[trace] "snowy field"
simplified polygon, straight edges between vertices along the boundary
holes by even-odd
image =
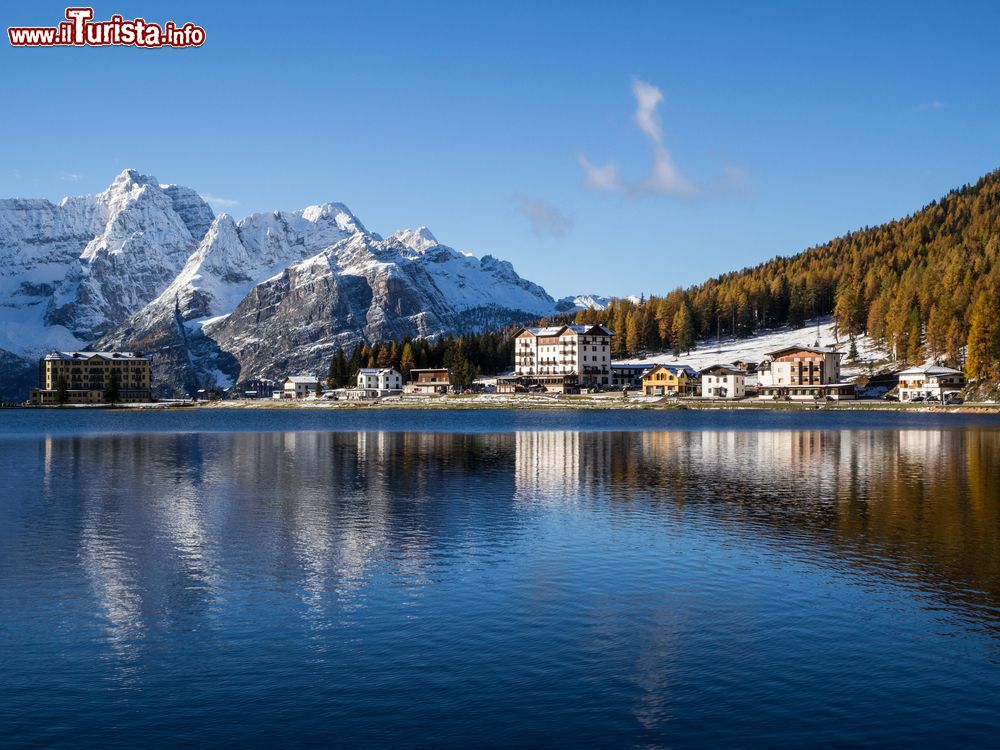
[[[645,358],[631,358],[616,360],[615,364],[625,363],[644,364],[686,364],[698,370],[716,364],[727,364],[742,360],[760,362],[767,358],[769,352],[791,345],[815,345],[818,339],[820,346],[834,348],[846,355],[850,347],[849,338],[836,336],[832,318],[826,317],[811,321],[805,327],[797,329],[783,328],[747,338],[723,337],[718,341],[711,339],[698,341],[696,349],[676,357],[669,353],[648,354]],[[847,380],[861,373],[865,363],[880,363],[890,358],[889,352],[879,348],[867,337],[857,337],[856,344],[859,356],[859,364],[843,365],[842,377]]]

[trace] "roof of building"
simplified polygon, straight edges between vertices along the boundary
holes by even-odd
[[[700,377],[700,372],[688,365],[678,364],[664,364],[657,364],[650,368],[650,372],[660,368],[666,369],[676,376],[682,372],[690,378],[696,378]]]
[[[367,376],[376,376],[380,374],[387,373],[395,372],[399,373],[395,369],[390,367],[391,368],[360,368],[358,373]]]
[[[289,376],[284,379],[284,383],[290,382],[294,384],[315,384],[318,382],[318,378],[314,376]]]
[[[959,375],[963,374],[961,370],[933,364],[913,367],[901,371],[895,374],[901,376],[923,375],[930,376],[955,375]]]
[[[133,352],[97,352],[93,351],[61,352],[53,351],[45,356],[45,360],[78,360],[98,358],[109,360],[150,360],[152,355],[144,355]]]
[[[448,368],[411,368],[409,373],[420,372],[448,372]]]
[[[650,369],[655,366],[654,364],[632,363],[618,363],[612,362],[610,366],[611,369],[639,371],[642,371]]]
[[[822,354],[842,354],[836,350],[828,347],[804,345],[798,344],[791,344],[767,353],[768,356],[772,358],[789,351],[798,351],[798,350]]]
[[[516,336],[523,332],[528,332],[535,336],[556,336],[568,329],[579,335],[597,335],[614,336],[614,332],[602,325],[565,324],[559,326],[537,327],[526,327],[519,330],[515,335]]]
[[[746,371],[732,364],[716,364],[700,369],[701,374],[709,373],[721,370],[730,374],[739,374],[746,375]]]

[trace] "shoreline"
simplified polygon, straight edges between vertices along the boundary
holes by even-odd
[[[861,400],[819,403],[805,402],[768,402],[753,400],[726,402],[635,396],[625,399],[613,394],[603,396],[527,395],[512,396],[491,394],[473,394],[418,398],[391,398],[369,401],[279,400],[225,400],[202,402],[184,402],[105,405],[24,406],[11,408],[32,410],[83,409],[98,409],[124,411],[229,410],[281,411],[292,410],[498,410],[521,411],[553,410],[568,411],[658,410],[671,411],[776,411],[787,412],[854,411],[902,412],[918,414],[1000,414],[1000,403],[973,403],[949,406]]]

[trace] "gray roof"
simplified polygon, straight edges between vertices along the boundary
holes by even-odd
[[[566,329],[569,329],[579,335],[583,335],[597,328],[596,335],[601,335],[614,336],[613,332],[605,326],[601,325],[565,324],[565,325],[542,327],[526,327],[525,330],[536,336],[553,336]]]
[[[924,375],[931,376],[954,375],[959,375],[963,374],[961,370],[938,365],[926,365],[922,366],[912,367],[901,371],[895,374],[900,376],[907,375]]]
[[[826,347],[797,344],[791,344],[767,353],[767,355],[772,357],[777,354],[792,350],[800,350],[823,354],[842,354],[835,349]]]
[[[100,352],[90,351],[68,352],[59,352],[53,351],[45,356],[45,360],[78,360],[91,359],[95,357],[108,360],[147,360],[151,359],[151,355],[143,355],[132,352]]]

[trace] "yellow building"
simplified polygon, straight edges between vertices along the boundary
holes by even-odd
[[[40,361],[40,386],[31,390],[31,402],[36,405],[73,404],[101,404],[113,400],[124,403],[144,402],[151,400],[152,357],[126,352],[51,352]]]
[[[661,365],[655,366],[644,375],[642,380],[643,394],[649,396],[692,396],[699,395],[700,389],[700,378],[698,372],[685,365]]]

